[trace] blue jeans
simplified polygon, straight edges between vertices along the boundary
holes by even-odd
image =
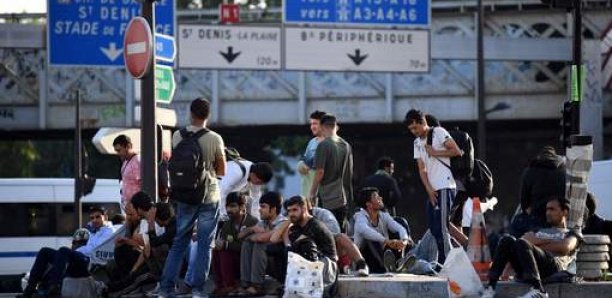
[[[194,225],[197,219],[197,231],[198,245],[196,261],[193,271],[192,286],[194,292],[203,292],[204,283],[207,278],[211,262],[211,255],[213,242],[219,214],[218,211],[218,203],[212,203],[195,205],[191,205],[177,202],[177,232],[170,250],[167,257],[161,279],[161,288],[160,292],[166,294],[172,294],[179,269],[184,259],[186,250],[189,245]]]
[[[438,262],[443,264],[446,256],[446,252],[450,250],[450,245],[451,243],[448,228],[450,218],[449,213],[456,193],[456,189],[445,188],[447,189],[441,189],[437,191],[437,203],[435,207],[428,201],[426,204],[429,228],[436,241],[438,249]]]

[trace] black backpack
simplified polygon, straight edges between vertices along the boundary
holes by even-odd
[[[492,193],[494,185],[493,175],[488,166],[481,160],[475,158],[474,163],[474,168],[471,176],[466,185],[466,189],[468,196],[473,198],[477,197],[483,199],[490,197]]]
[[[467,132],[462,131],[455,127],[453,130],[448,131],[458,147],[463,153],[462,155],[450,158],[450,166],[442,162],[444,164],[451,169],[454,178],[466,182],[471,175],[474,168],[474,151],[472,139]],[[433,128],[428,131],[427,144],[432,145]]]
[[[240,156],[240,154],[236,148],[232,147],[225,147],[224,150],[226,158],[226,162],[233,161],[240,167],[242,174],[243,179],[246,174],[246,168],[243,163],[240,162],[240,160],[246,160]]]
[[[205,128],[194,133],[183,129],[179,130],[182,139],[174,149],[168,165],[168,169],[171,188],[171,198],[177,201],[193,205],[201,203],[203,198],[206,193],[208,184],[208,176],[204,169],[208,168],[203,159],[202,153],[198,139],[210,131]]]

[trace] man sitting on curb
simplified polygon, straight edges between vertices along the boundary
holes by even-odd
[[[250,228],[257,224],[258,219],[246,212],[247,194],[236,192],[231,192],[225,200],[226,204],[225,208],[229,219],[222,225],[213,250],[212,266],[215,278],[215,289],[212,294],[215,296],[224,296],[236,290],[238,281],[240,276],[240,255],[243,238],[240,238],[240,232],[244,229]]]
[[[550,198],[546,205],[546,218],[551,227],[541,229],[535,233],[527,231],[520,240],[508,235],[503,237],[499,242],[489,275],[489,284],[482,297],[494,297],[496,284],[506,265],[510,263],[515,271],[518,279],[531,285],[531,290],[522,297],[527,298],[538,298],[549,297],[542,284],[542,280],[562,271],[566,271],[571,274],[576,274],[576,260],[577,248],[582,239],[581,235],[567,229],[566,222],[569,211],[569,200],[555,196]]]
[[[274,260],[267,253],[271,246],[279,245],[282,246],[282,239],[272,241],[271,237],[274,231],[278,229],[287,219],[281,213],[282,196],[278,193],[274,192],[266,192],[259,200],[261,220],[254,226],[244,229],[239,234],[239,239],[244,239],[241,247],[240,260],[240,270],[243,287],[237,294],[245,296],[259,296],[265,294],[265,290],[263,287],[264,279],[267,268],[275,269],[270,275],[282,282],[286,273],[279,269],[283,266],[272,266],[273,262],[286,262],[286,260]]]
[[[325,224],[325,225],[330,231],[334,237],[338,254],[341,260],[345,257],[348,257],[351,261],[355,263],[355,268],[356,270],[355,275],[361,277],[369,276],[369,269],[365,260],[358,248],[348,236],[347,234],[341,233],[340,226],[332,212],[326,209],[317,207],[313,207],[310,200],[306,200],[306,204],[308,211],[312,216]]]
[[[73,236],[72,248],[63,247],[58,250],[46,247],[42,248],[38,253],[35,261],[30,272],[28,284],[23,293],[20,297],[33,297],[37,290],[38,284],[45,278],[49,285],[48,296],[53,297],[60,297],[62,280],[65,276],[74,277],[85,277],[90,275],[88,271],[89,261],[92,251],[95,247],[110,238],[113,234],[113,228],[107,225],[105,210],[103,207],[94,207],[90,209],[90,215],[91,225],[97,232],[91,234],[85,229],[78,229]],[[52,265],[51,270],[45,275],[46,270],[48,265]]]
[[[403,257],[405,248],[412,245],[412,241],[406,229],[402,225],[392,218],[388,212],[382,211],[384,204],[376,188],[367,187],[360,190],[359,195],[359,201],[362,207],[354,216],[355,220],[354,236],[354,240],[372,273],[380,273],[402,271],[407,264],[406,259],[402,259],[399,265],[396,264],[396,260]],[[399,239],[390,239],[389,232],[399,233]]]

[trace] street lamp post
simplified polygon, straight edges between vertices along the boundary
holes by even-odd
[[[485,98],[485,88],[484,77],[485,73],[484,64],[484,43],[483,38],[484,16],[484,9],[482,0],[478,0],[477,4],[477,19],[476,23],[477,31],[477,76],[476,80],[477,87],[476,91],[478,116],[477,125],[478,144],[477,145],[477,155],[479,159],[486,160],[486,121]]]

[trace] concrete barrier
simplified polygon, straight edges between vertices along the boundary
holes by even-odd
[[[378,297],[393,298],[407,298],[411,297],[426,298],[432,298],[449,297],[447,280],[436,277],[420,276],[408,274],[397,274],[393,275],[377,274],[372,274],[371,276],[363,278],[363,277],[339,276],[339,297],[348,298],[374,298]]]

